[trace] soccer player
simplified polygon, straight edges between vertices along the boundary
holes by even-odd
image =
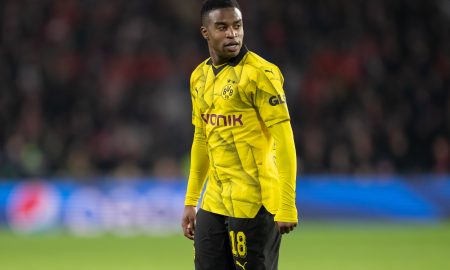
[[[283,89],[283,77],[278,67],[247,49],[243,43],[244,30],[241,11],[238,3],[234,0],[205,0],[201,10],[201,33],[208,45],[210,57],[203,62],[193,71],[190,81],[190,88],[192,100],[192,121],[195,129],[191,153],[191,162],[182,223],[183,232],[186,237],[194,240],[195,256],[195,266],[197,270],[262,269],[277,269],[281,234],[288,233],[294,229],[298,221],[295,200],[296,168],[296,155],[290,119]],[[198,212],[196,208],[205,182],[207,183]]]

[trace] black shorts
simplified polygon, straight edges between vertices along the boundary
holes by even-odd
[[[194,244],[195,252],[195,270],[230,270],[234,269],[239,270],[274,270],[278,269],[278,259],[281,236],[274,221],[274,217],[263,206],[254,218],[237,218],[227,217],[206,211],[200,209],[197,214]]]

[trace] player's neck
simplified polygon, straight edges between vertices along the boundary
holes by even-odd
[[[212,63],[215,67],[218,67],[223,65],[229,62],[230,58],[216,58],[211,55]]]
[[[210,54],[211,60],[213,65],[217,67],[218,66],[220,66],[228,62],[231,58],[225,58],[221,57],[216,53],[212,50],[210,48]]]

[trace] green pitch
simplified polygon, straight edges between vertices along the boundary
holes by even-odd
[[[400,269],[415,270],[444,270],[450,268],[450,223],[429,225],[385,224],[360,224],[344,223],[338,224],[308,223],[302,225],[295,232],[284,237],[280,257],[280,270],[396,270]],[[114,236],[107,236],[88,238],[73,237],[66,234],[27,236],[17,236],[3,230],[0,234],[0,270],[178,270],[193,269],[193,255],[192,242],[179,235],[159,237],[141,236],[125,238]]]

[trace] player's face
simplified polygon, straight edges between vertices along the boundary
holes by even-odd
[[[242,19],[242,15],[239,9],[235,8],[221,8],[209,12],[203,26],[201,28],[201,32],[204,38],[207,40],[212,60],[214,64],[221,64],[233,57],[237,56],[242,46],[244,33]]]

